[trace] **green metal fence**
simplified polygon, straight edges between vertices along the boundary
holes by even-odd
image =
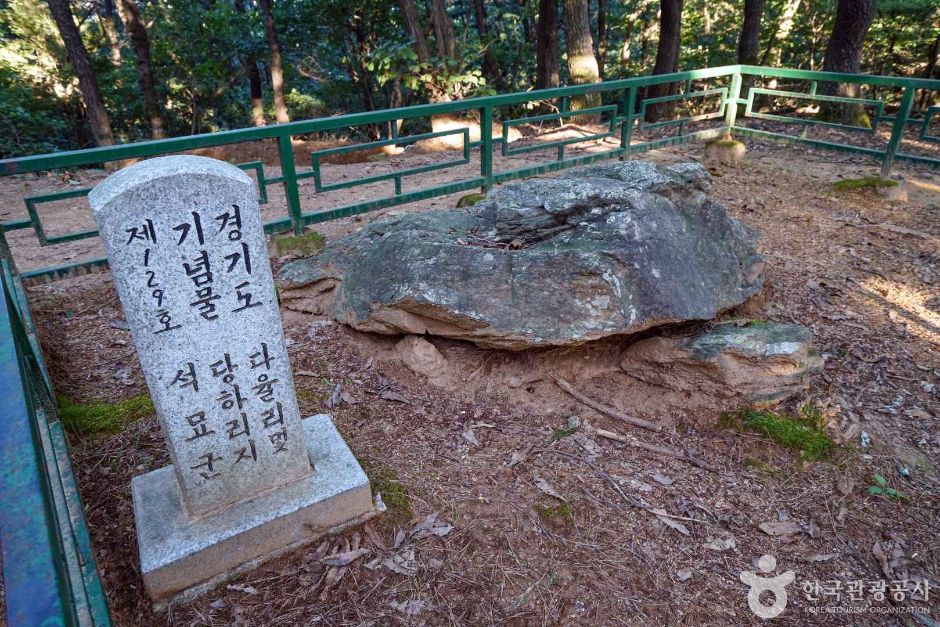
[[[23,290],[7,259],[0,259],[0,391],[0,467],[4,468],[0,476],[0,545],[2,551],[4,594],[8,624],[12,626],[55,625],[110,626],[107,602],[101,586],[61,423],[57,419],[51,384],[41,353]]]
[[[882,175],[888,175],[896,159],[939,166],[938,153],[919,146],[940,143],[940,106],[923,97],[926,107],[914,107],[917,94],[940,92],[940,81],[882,76],[854,75],[736,65],[600,83],[337,116],[269,126],[124,145],[0,160],[0,175],[77,168],[251,141],[277,142],[281,173],[271,177],[260,160],[238,165],[256,176],[262,203],[267,201],[269,185],[283,185],[287,214],[266,222],[267,232],[300,231],[305,226],[396,205],[477,188],[485,190],[498,183],[606,159],[623,158],[658,147],[712,138],[731,130],[740,136],[779,140],[819,148],[852,152],[874,158],[882,162]],[[401,148],[419,142],[448,136],[462,140],[458,158],[443,158],[437,163],[328,183],[323,160],[340,154],[391,146]],[[0,233],[30,228],[43,246],[97,236],[95,228],[53,236],[46,235],[38,208],[44,203],[87,195],[87,188],[24,197],[27,217],[0,222]],[[393,182],[389,195],[323,210],[304,210],[298,182],[312,177],[316,194],[385,181]],[[380,125],[393,131],[384,139],[311,152],[309,168],[296,163],[291,139],[311,134],[346,133]],[[510,142],[510,130],[518,126],[561,122],[592,115],[604,131],[548,142]],[[869,128],[838,123],[799,113],[799,102],[855,105],[871,112]],[[452,169],[470,164],[474,158],[478,163],[478,173],[440,185],[403,192],[403,182],[420,173]],[[395,131],[401,122],[416,129],[438,116],[474,117],[479,123],[478,135],[468,127],[400,136]],[[75,271],[107,265],[103,258],[27,270],[24,279],[50,279]],[[539,151],[551,151],[555,157],[536,165],[498,170],[494,167],[494,154],[506,159]],[[688,109],[670,119],[645,121],[648,106],[667,103]],[[570,156],[565,150],[601,139],[619,139],[615,146],[600,152]],[[817,88],[825,82],[853,86],[865,92],[857,97],[823,95]],[[600,94],[602,105],[572,112],[571,100],[587,94]],[[675,94],[653,98],[643,96],[650,85],[672,83]],[[551,103],[556,112],[528,114],[539,104]],[[810,128],[836,133],[835,137],[809,137]],[[493,121],[501,123],[501,133],[494,135]],[[770,102],[769,112],[758,105]]]
[[[940,167],[940,106],[933,104],[940,89],[940,80],[842,74],[734,65],[670,74],[315,119],[286,124],[84,150],[0,160],[0,176],[78,168],[252,141],[272,141],[277,143],[280,173],[272,176],[261,161],[237,164],[256,176],[261,203],[267,202],[270,185],[283,186],[287,212],[265,223],[267,232],[300,231],[306,226],[391,206],[478,188],[486,190],[499,183],[606,159],[622,159],[651,149],[721,136],[730,131],[739,136],[780,140],[812,148],[850,152],[879,160],[886,177],[897,159]],[[0,520],[6,600],[9,624],[76,624],[107,624],[108,617],[68,459],[63,434],[22,288],[22,280],[48,280],[107,265],[104,257],[30,269],[17,275],[4,233],[30,229],[43,247],[98,236],[95,228],[49,236],[42,222],[40,208],[45,203],[84,197],[90,189],[71,190],[24,196],[25,216],[0,223],[0,261],[3,265],[3,302],[0,308],[0,371],[4,392],[0,439],[0,461],[7,470],[0,484],[0,497],[15,507],[4,506]],[[352,152],[392,146],[399,148],[441,138],[460,139],[460,150],[435,162],[331,183],[325,160]],[[389,130],[383,139],[311,152],[309,167],[297,165],[291,140],[312,134],[351,133],[380,126]],[[390,182],[388,195],[322,210],[304,210],[299,181],[313,179],[313,195]],[[512,131],[518,127],[568,122],[590,117],[597,123],[582,135],[544,142],[512,141]],[[798,102],[860,107],[869,115],[869,126],[823,120]],[[472,173],[435,186],[405,191],[415,174],[473,169]],[[477,124],[428,133],[429,120],[439,116],[475,118]],[[665,119],[646,120],[650,105],[675,106],[677,113]],[[600,104],[575,111],[574,100],[591,93],[600,95]],[[669,95],[646,97],[649,86],[671,84]],[[546,160],[517,166],[512,160],[548,152]],[[831,83],[848,86],[853,95],[829,95]],[[587,143],[600,150],[571,154]],[[399,123],[412,134],[399,135]]]

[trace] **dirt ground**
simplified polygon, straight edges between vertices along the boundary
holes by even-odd
[[[748,609],[748,588],[738,577],[766,553],[776,557],[776,574],[793,571],[788,607],[775,622],[786,625],[930,625],[940,617],[940,588],[913,598],[877,600],[871,581],[925,580],[940,587],[940,288],[940,173],[904,166],[896,170],[910,181],[910,202],[894,206],[875,194],[833,192],[833,181],[876,173],[875,164],[859,158],[750,141],[748,164],[714,172],[713,195],[737,218],[759,230],[767,263],[765,294],[744,312],[753,317],[808,325],[827,364],[805,395],[786,404],[786,410],[808,402],[825,409],[833,436],[847,441],[828,461],[807,463],[762,436],[723,426],[715,399],[671,396],[608,367],[624,345],[622,339],[571,350],[503,354],[452,341],[436,341],[450,367],[431,382],[403,367],[394,349],[397,338],[362,335],[327,320],[285,315],[286,333],[303,414],[329,412],[390,508],[367,526],[268,563],[204,597],[156,616],[141,586],[129,486],[131,477],[169,464],[159,425],[153,416],[128,425],[118,435],[70,436],[71,452],[109,604],[117,625],[529,625],[582,624],[745,625],[763,622]],[[114,401],[147,392],[109,275],[99,273],[32,287],[28,293],[57,391],[77,402]],[[587,395],[666,428],[655,436],[598,413],[560,391],[550,374],[562,374]],[[595,436],[597,427],[689,451],[721,469],[718,474]],[[321,225],[330,240],[388,212],[452,206],[453,196]],[[20,268],[48,263],[23,234],[13,244]],[[327,569],[319,558],[359,546],[369,551],[345,567]],[[70,181],[17,180],[0,189],[0,201],[22,193],[21,185],[57,189]],[[700,145],[657,151],[643,157],[663,161],[702,158]],[[896,501],[869,494],[876,472],[908,498]],[[334,176],[366,175],[387,164],[334,165]],[[94,239],[67,245],[76,260],[94,252]],[[846,581],[866,582],[861,601],[850,600]],[[80,226],[50,212],[50,223],[66,231]],[[375,191],[365,186],[345,193],[345,204]],[[415,183],[421,187],[454,178],[432,173]],[[266,218],[284,206],[273,191]],[[84,185],[102,174],[70,174]],[[858,432],[868,433],[872,443],[863,449]],[[838,614],[839,608],[860,608],[858,615]],[[929,615],[899,614],[916,607]]]

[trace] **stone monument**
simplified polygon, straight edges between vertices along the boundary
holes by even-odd
[[[376,514],[367,477],[326,414],[301,421],[253,181],[233,165],[204,157],[174,156],[143,161],[115,173],[91,191],[89,198],[108,256],[112,274],[155,407],[165,433],[172,465],[134,478],[131,484],[143,579],[151,597],[158,600],[206,588],[279,553]]]

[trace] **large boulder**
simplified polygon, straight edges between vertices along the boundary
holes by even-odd
[[[471,341],[483,347],[517,350],[536,347],[574,345],[609,336],[630,334],[668,323],[710,319],[757,293],[761,287],[761,258],[755,251],[755,236],[708,196],[709,174],[696,162],[661,167],[644,161],[624,161],[577,169],[555,179],[535,179],[502,186],[470,209],[413,213],[374,223],[329,245],[319,256],[287,263],[279,273],[282,301],[290,309],[328,315],[358,330],[388,334],[430,334]]]
[[[823,361],[813,348],[811,330],[800,325],[770,322],[753,322],[745,325],[729,322],[716,325],[702,333],[669,337],[661,336],[643,339],[627,348],[622,355],[621,368],[629,375],[644,382],[681,392],[691,392],[740,401],[755,405],[772,405],[806,389],[811,375],[822,367]]]

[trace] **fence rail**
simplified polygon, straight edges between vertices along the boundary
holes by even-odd
[[[608,82],[329,117],[272,126],[1,160],[0,176],[83,167],[266,139],[277,143],[281,174],[269,176],[261,160],[238,164],[257,178],[260,202],[266,203],[270,185],[283,185],[288,214],[265,222],[266,232],[302,231],[304,226],[396,205],[477,188],[486,190],[498,183],[606,159],[623,158],[654,148],[717,137],[726,132],[863,155],[879,160],[886,177],[897,159],[940,167],[934,147],[940,145],[940,105],[933,104],[940,89],[940,81],[735,65]],[[109,624],[106,601],[99,581],[56,407],[22,287],[22,280],[48,280],[107,265],[106,259],[100,258],[17,272],[4,233],[31,228],[42,247],[98,236],[95,228],[48,236],[39,212],[41,204],[86,196],[89,188],[24,196],[25,217],[0,222],[0,266],[3,292],[0,304],[0,416],[0,462],[6,470],[0,477],[0,497],[9,505],[0,509],[0,536],[8,624]],[[324,158],[359,150],[398,147],[444,137],[461,139],[460,158],[332,183],[323,177]],[[297,167],[292,144],[293,137],[360,128],[380,124],[390,129],[383,139],[311,152],[309,168]],[[313,178],[315,194],[390,181],[394,187],[392,195],[317,211],[304,211],[298,181]],[[586,116],[597,117],[599,130],[578,137],[533,144],[512,145],[510,134],[518,126],[568,121]],[[867,108],[874,114],[867,127],[822,119],[797,106],[797,101]],[[476,153],[479,172],[441,185],[405,192],[402,181],[417,174],[470,166]],[[479,129],[475,136],[469,126],[398,136],[398,123],[404,121],[418,128],[431,117],[476,115]],[[497,170],[494,157],[505,159],[552,150],[555,158],[536,164]],[[683,106],[687,111],[662,119],[646,121],[650,105]],[[610,141],[605,151],[574,155],[566,153],[582,142]],[[600,104],[572,108],[573,99],[592,94],[600,95]],[[646,96],[649,86],[676,84],[666,96]],[[832,83],[857,87],[833,94]],[[555,113],[532,110],[551,101]],[[791,102],[783,107],[766,107],[767,100]],[[810,130],[831,135],[809,137]]]
[[[335,116],[255,128],[0,160],[0,176],[81,167],[254,141],[277,141],[281,174],[269,177],[260,160],[237,165],[256,174],[261,202],[267,202],[269,185],[283,185],[288,214],[264,223],[269,234],[291,230],[299,234],[306,226],[391,206],[478,188],[486,190],[498,183],[606,159],[623,158],[658,147],[716,137],[730,131],[740,135],[855,153],[881,160],[883,176],[888,176],[896,159],[940,166],[936,154],[915,154],[901,150],[907,128],[912,125],[919,143],[940,143],[940,131],[930,132],[932,122],[940,128],[940,105],[912,111],[917,91],[940,92],[940,80],[860,75],[735,65],[598,83]],[[450,136],[462,139],[462,158],[334,183],[324,182],[323,159],[335,155],[390,146],[401,148],[418,142]],[[872,108],[874,116],[869,127],[852,126],[811,116],[761,111],[758,102],[776,99]],[[40,204],[87,195],[88,188],[24,197],[28,217],[0,222],[0,233],[31,228],[42,246],[98,236],[95,228],[48,237],[37,208]],[[376,124],[392,129],[384,139],[311,152],[309,169],[296,164],[291,140],[308,134],[343,132]],[[298,181],[314,178],[314,194],[385,181],[394,182],[394,192],[388,196],[316,211],[304,211]],[[604,131],[552,142],[513,145],[508,133],[519,125],[566,121],[587,115],[597,117]],[[404,192],[403,180],[418,174],[470,165],[472,150],[478,154],[479,174],[435,186]],[[398,124],[448,116],[471,116],[479,120],[478,137],[472,136],[470,126],[398,136]],[[106,265],[106,259],[99,258],[29,270],[21,274],[26,280],[47,280]],[[646,121],[648,106],[665,104],[692,106],[717,98],[717,108],[668,119]],[[551,149],[557,151],[554,159],[539,164],[500,171],[494,169],[494,154],[505,158]],[[883,98],[822,94],[816,88],[831,83],[883,91]],[[566,147],[602,139],[619,139],[619,145],[604,152],[567,156]],[[863,133],[868,142],[807,137],[809,128]],[[544,102],[559,102],[556,113],[518,116],[518,108]],[[572,98],[599,95],[604,104],[577,111],[571,109]],[[680,88],[665,96],[645,97],[649,86],[675,83]],[[638,132],[674,130],[676,134],[634,141]],[[809,83],[807,91],[777,88],[779,80]],[[888,124],[891,131],[880,146],[878,135]],[[501,134],[494,136],[493,121],[501,122]],[[763,128],[762,123],[775,123],[784,128]],[[790,133],[790,125],[801,129]]]
[[[57,419],[51,387],[21,284],[6,259],[0,259],[0,387],[0,465],[5,469],[0,476],[0,497],[5,505],[0,509],[0,546],[2,550],[4,593],[8,624],[12,626],[55,625],[106,626],[111,623],[107,604],[97,571],[82,507],[72,470],[62,425]]]

